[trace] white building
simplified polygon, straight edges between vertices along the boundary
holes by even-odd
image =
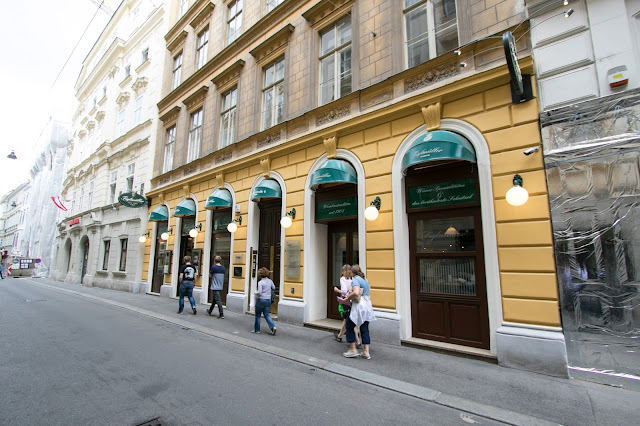
[[[157,124],[157,103],[160,97],[166,43],[163,37],[167,32],[164,1],[125,0],[115,12],[85,61],[76,85],[76,98],[79,104],[73,119],[72,136],[69,144],[67,166],[62,192],[68,210],[59,214],[55,265],[52,274],[53,278],[73,283],[132,291],[145,291],[140,286],[142,270],[142,246],[138,241],[146,226],[147,214],[146,202],[139,208],[129,208],[119,201],[119,195],[143,198],[150,181]]]
[[[30,192],[31,187],[30,182],[25,182],[7,193],[0,201],[1,216],[0,219],[0,250],[6,251],[9,256],[27,256],[27,246],[22,244],[25,219],[27,215]]]
[[[531,37],[541,109],[540,121],[546,178],[548,184],[563,328],[567,350],[569,369],[572,376],[627,387],[640,388],[640,367],[636,359],[640,348],[640,238],[637,230],[640,225],[640,34],[640,0],[526,0],[531,20]],[[524,186],[536,179],[523,173]]]
[[[42,260],[35,265],[35,275],[45,276],[49,274],[53,260],[54,251],[53,249],[56,236],[56,221],[59,210],[51,199],[60,195],[69,136],[69,124],[51,118],[43,129],[34,147],[36,158],[30,170],[31,194],[29,198],[21,241],[22,251],[28,257]]]

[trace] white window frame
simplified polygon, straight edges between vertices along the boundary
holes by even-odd
[[[209,40],[209,26],[202,31],[198,34],[197,38],[196,59],[196,71],[204,66],[207,61],[208,46]]]
[[[82,212],[83,210],[84,192],[84,187],[80,188],[79,206],[79,211]]]
[[[108,203],[113,204],[111,203],[115,203],[116,199],[117,181],[117,170],[112,172],[111,173],[109,189],[109,199]]]
[[[241,31],[242,25],[242,10],[243,6],[242,1],[244,0],[237,0],[233,2],[228,6],[227,30],[226,45],[229,45],[236,40],[239,36]]]
[[[87,200],[88,205],[87,206],[87,210],[90,210],[92,205],[93,191],[94,187],[94,183],[92,180],[89,184],[89,188]]]
[[[220,133],[220,144],[219,149],[235,143],[235,131],[237,116],[237,85],[222,95],[221,110]]]
[[[126,192],[133,192],[134,186],[134,185],[135,163],[136,162],[129,164],[127,168],[126,187],[127,188]]]
[[[121,272],[125,272],[126,270],[127,257],[128,245],[128,238],[123,238],[119,240],[121,245],[120,248],[119,271]]]
[[[187,0],[182,0],[180,1],[179,12],[179,16],[181,17],[185,14],[188,9],[188,5],[189,1]]]
[[[109,259],[110,255],[110,240],[104,240],[103,245],[103,259],[102,270],[108,270]]]
[[[143,94],[136,99],[134,112],[133,121],[133,125],[136,126],[142,123],[142,118],[143,98]]]
[[[285,69],[284,57],[280,57],[263,69],[262,107],[261,108],[261,130],[265,130],[282,122],[284,117],[284,82],[286,70]],[[282,75],[278,78],[277,71],[280,64],[282,68]],[[268,81],[268,74],[271,72],[273,76],[272,81]],[[279,104],[277,95],[279,90],[282,96]],[[270,120],[267,120],[267,111],[270,110]],[[267,106],[269,95],[271,100],[271,105]],[[278,109],[280,112],[278,115]]]
[[[353,52],[352,48],[353,32],[353,28],[350,15],[347,15],[330,26],[325,28],[319,33],[320,37],[320,48],[322,50],[322,36],[327,33],[333,31],[334,33],[334,48],[323,54],[320,50],[318,63],[319,67],[318,94],[319,105],[324,105],[349,94],[353,92]],[[351,90],[347,93],[341,93],[341,76],[340,72],[341,62],[340,63],[341,53],[347,50],[351,50],[349,69],[348,73],[351,81]],[[328,84],[332,81],[324,78],[323,73],[322,61],[330,58],[333,57],[333,99],[323,100],[322,93],[323,85]],[[349,40],[339,45],[338,44],[338,25],[347,20],[348,20],[351,28],[351,36]]]
[[[165,137],[164,161],[163,166],[163,174],[171,170],[173,163],[174,149],[176,137],[176,127],[175,125],[167,129]]]
[[[118,114],[117,127],[116,131],[117,133],[116,137],[118,137],[124,134],[125,126],[126,111],[126,107],[122,107],[124,108],[121,108]]]
[[[417,66],[430,60],[438,56],[437,47],[437,43],[435,17],[433,0],[419,0],[407,7],[405,5],[407,0],[403,0],[402,4],[403,10],[403,31],[404,45],[403,49],[405,58],[405,68],[409,68]],[[428,57],[423,61],[419,63],[410,63],[409,52],[408,48],[410,40],[408,40],[407,27],[407,14],[423,8],[425,9],[426,19],[426,31],[414,40],[427,38],[428,42]],[[457,19],[457,11],[454,18],[455,24],[442,29],[441,31],[455,31],[459,42]],[[456,5],[454,0],[454,10]],[[441,55],[446,52],[440,52]]]
[[[203,112],[203,108],[200,108],[191,114],[190,121],[190,125],[188,141],[187,154],[187,163],[191,162],[197,159],[199,155],[200,147],[202,136]]]
[[[285,0],[266,0],[266,9],[267,13],[268,13],[274,9]]]
[[[71,212],[73,214],[75,214],[76,210],[76,195],[77,195],[76,191],[73,191],[72,201]]]
[[[181,72],[183,56],[182,52],[181,52],[173,58],[173,73],[172,86],[172,90],[176,88],[180,85],[181,81]]]

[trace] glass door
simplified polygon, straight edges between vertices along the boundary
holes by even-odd
[[[230,271],[230,246],[231,236],[226,228],[231,219],[231,210],[220,212],[214,212],[213,221],[213,230],[211,244],[210,269],[215,263],[215,256],[220,256],[222,259],[221,264],[225,269],[225,274],[222,291],[220,293],[222,304],[226,306],[226,298],[228,291]],[[210,288],[211,278],[210,276],[209,281],[208,299],[210,304],[213,300],[213,293]]]
[[[341,222],[334,222],[329,224],[328,235],[329,251],[328,255],[329,263],[328,267],[327,302],[327,317],[334,319],[341,319],[338,308],[337,295],[334,291],[334,287],[339,289],[342,267],[346,264],[352,265],[359,263],[357,220],[352,220]]]

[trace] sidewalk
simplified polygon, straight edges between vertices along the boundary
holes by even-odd
[[[312,328],[296,326],[275,322],[278,330],[276,337],[268,333],[252,334],[254,316],[225,311],[225,320],[217,319],[217,306],[212,317],[206,315],[207,305],[197,305],[198,315],[191,315],[187,300],[184,314],[176,315],[178,300],[159,296],[130,293],[63,283],[47,279],[22,278],[9,281],[13,284],[45,286],[55,291],[62,291],[82,297],[91,303],[106,303],[166,321],[229,341],[372,384],[429,401],[510,424],[544,424],[548,422],[569,425],[637,424],[640,404],[640,393],[578,380],[562,379],[498,366],[492,362],[401,346],[377,344],[375,340],[375,322],[371,324],[371,360],[343,358],[342,354],[348,347],[344,339],[342,343],[335,342],[332,333]],[[261,328],[268,331],[264,319]]]

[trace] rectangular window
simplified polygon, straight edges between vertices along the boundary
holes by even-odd
[[[198,36],[197,41],[196,64],[196,70],[200,69],[207,61],[207,53],[209,37],[209,28],[204,29]]]
[[[174,149],[174,145],[176,137],[176,125],[167,130],[166,135],[164,157],[163,174],[171,170],[173,161]]]
[[[87,209],[90,210],[92,205],[92,201],[94,185],[94,184],[93,180],[89,185],[88,199],[87,202]]]
[[[76,191],[74,191],[73,194],[71,210],[72,215],[73,214],[75,213],[76,203]]]
[[[126,269],[126,261],[127,251],[128,239],[125,238],[120,240],[121,244],[120,256],[119,267],[119,271],[125,271]]]
[[[79,207],[79,211],[83,211],[84,192],[84,187],[80,189]]]
[[[221,127],[220,130],[220,148],[225,147],[235,142],[236,105],[237,101],[237,87],[234,88],[222,95]]]
[[[180,0],[180,5],[179,16],[181,17],[185,14],[188,9],[188,0]]]
[[[280,58],[265,68],[263,74],[262,114],[262,119],[261,130],[264,130],[282,122],[283,118],[284,92],[284,58]]]
[[[147,61],[148,59],[149,49],[148,47],[144,49],[143,48],[141,55],[142,55],[141,59],[141,63],[143,63]]]
[[[351,24],[350,15],[339,21],[329,28],[323,31],[320,35],[320,55],[319,59],[320,65],[319,92],[320,105],[323,105],[341,97],[349,94],[352,90],[351,55]]]
[[[102,267],[103,271],[108,269],[109,258],[110,246],[110,240],[106,240],[105,242],[104,240],[104,246],[103,263]]]
[[[198,158],[201,140],[202,133],[203,111],[202,107],[194,113],[191,116],[189,135],[187,153],[187,163],[194,161]]]
[[[174,57],[173,64],[173,71],[172,90],[179,86],[181,79],[182,54],[183,53],[181,53]]]
[[[267,13],[274,9],[277,6],[283,2],[283,0],[267,0],[266,7],[267,5]]]
[[[144,196],[144,183],[142,183],[141,182],[140,187],[139,195]]]
[[[227,45],[231,44],[231,43],[237,39],[240,33],[241,28],[242,24],[242,0],[237,0],[230,4],[228,10],[228,17],[227,21],[228,25],[227,34]]]
[[[117,136],[120,136],[124,134],[124,129],[126,112],[126,108],[122,108],[119,112],[118,114],[117,127]]]
[[[135,163],[132,163],[128,165],[126,182],[127,188],[126,192],[133,192],[134,177],[135,169]]]
[[[116,198],[117,175],[117,170],[111,173],[111,174],[109,190],[109,203],[114,203]]]
[[[139,125],[142,121],[142,112],[143,100],[143,96],[139,96],[136,100],[134,112],[134,117],[133,121],[134,121],[133,125],[135,126]]]
[[[125,78],[129,77],[131,74],[130,72],[131,66],[132,65],[129,64],[125,65],[124,70],[125,74]]]
[[[454,49],[458,46],[458,33],[455,0],[404,0],[404,32],[406,47],[407,67],[410,68],[421,64],[444,53]]]

